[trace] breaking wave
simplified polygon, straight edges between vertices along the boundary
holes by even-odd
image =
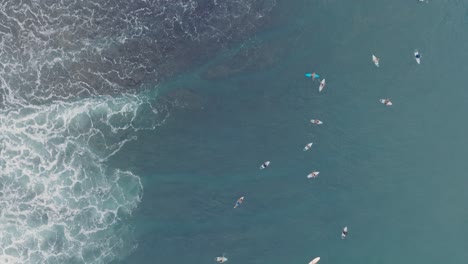
[[[106,263],[113,259],[126,255],[136,245],[131,237],[131,227],[125,224],[125,220],[137,206],[142,198],[143,190],[139,177],[127,171],[109,169],[104,165],[106,160],[121,149],[126,142],[136,139],[135,132],[140,129],[153,129],[162,124],[169,114],[165,111],[156,111],[149,101],[136,96],[127,96],[116,99],[109,97],[86,99],[71,103],[64,103],[47,106],[26,107],[16,111],[7,111],[0,113],[1,145],[0,160],[1,173],[0,178],[0,263]],[[151,122],[148,124],[148,112],[152,113]],[[142,118],[140,113],[146,113],[146,118]]]
[[[108,167],[107,160],[120,150],[127,142],[137,139],[137,131],[144,129],[157,129],[169,116],[169,108],[181,104],[177,98],[187,97],[196,105],[198,99],[188,92],[177,94],[173,102],[162,102],[147,93],[150,88],[233,41],[242,39],[255,31],[275,5],[275,0],[133,0],[129,1],[109,0],[88,1],[74,0],[32,0],[28,1],[6,1],[0,5],[0,263],[65,263],[69,264],[108,263],[128,255],[137,246],[128,220],[143,197],[143,187],[139,177],[131,172]]]

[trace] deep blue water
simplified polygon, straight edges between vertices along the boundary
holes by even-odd
[[[132,156],[132,166],[142,177],[145,188],[144,198],[134,218],[140,245],[125,263],[209,263],[224,252],[231,263],[306,263],[318,255],[323,263],[394,263],[395,257],[404,262],[462,262],[467,256],[463,248],[467,241],[463,226],[466,221],[464,177],[467,140],[464,120],[466,96],[462,60],[468,54],[455,36],[466,38],[462,28],[466,21],[462,2],[436,3],[367,1],[355,2],[329,1],[302,1],[293,3],[280,2],[274,15],[274,26],[242,44],[240,49],[251,49],[249,56],[231,59],[229,54],[240,51],[227,50],[212,63],[181,76],[169,84],[173,89],[190,88],[204,100],[202,109],[176,112],[168,123],[159,130],[144,135],[120,153],[126,157]],[[322,94],[318,93],[318,83],[302,77],[304,72],[316,71],[326,78],[328,85]],[[233,65],[238,69],[214,79],[202,79],[206,70],[217,65],[219,72]],[[414,49],[419,49],[423,55],[422,65],[417,65],[412,56]],[[347,224],[351,234],[344,240],[340,240],[340,231]],[[320,118],[325,124],[316,128],[307,122],[312,118]],[[385,108],[377,99],[389,97],[395,104]],[[371,63],[371,53],[381,58],[381,65],[378,69]],[[305,176],[313,170],[321,171],[318,179],[308,180]],[[246,196],[241,208],[231,209],[239,196]],[[257,168],[265,159],[272,162],[268,169],[261,171]],[[312,149],[304,154],[302,147],[309,142],[314,142]]]

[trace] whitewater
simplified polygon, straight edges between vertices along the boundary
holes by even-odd
[[[171,103],[159,99],[157,88],[160,83],[235,41],[243,38],[254,32],[276,3],[272,0],[259,3],[252,0],[222,1],[167,1],[163,0],[145,1],[100,1],[86,2],[74,0],[56,1],[6,1],[0,5],[0,263],[109,263],[129,255],[138,245],[128,220],[144,197],[141,178],[133,172],[107,166],[107,161],[127,143],[138,139],[137,132],[143,130],[154,130],[163,125],[170,116]]]
[[[149,104],[134,96],[118,98],[104,97],[90,100],[46,106],[23,108],[17,111],[5,111],[0,114],[1,133],[0,142],[1,148],[0,161],[1,171],[0,198],[1,211],[0,218],[1,246],[4,262],[7,258],[10,263],[63,263],[75,260],[79,263],[105,263],[120,254],[128,253],[134,247],[134,241],[129,240],[131,228],[122,221],[132,213],[142,198],[143,188],[139,178],[130,171],[110,170],[105,165],[105,161],[115,153],[127,142],[137,138],[131,134],[139,129],[153,129],[164,122],[164,118],[148,126],[138,122],[138,112]],[[155,117],[160,113],[154,112]]]

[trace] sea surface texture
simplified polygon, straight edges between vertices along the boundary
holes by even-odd
[[[134,236],[135,225],[129,221],[144,196],[143,176],[128,168],[128,163],[109,167],[108,160],[122,149],[124,145],[137,139],[140,130],[156,131],[170,115],[169,108],[177,108],[178,97],[170,101],[157,99],[157,85],[178,73],[200,64],[215,53],[232,44],[246,39],[266,23],[262,19],[276,6],[274,1],[239,0],[235,1],[144,1],[140,0],[124,1],[33,0],[29,1],[2,1],[0,5],[0,257],[0,263],[108,263],[124,259],[136,248],[140,239]]]
[[[0,263],[67,264],[148,264],[215,263],[215,257],[224,255],[231,264],[263,264],[306,263],[321,256],[320,264],[405,263],[465,263],[468,258],[467,205],[468,109],[467,68],[464,62],[468,60],[468,1],[366,0],[230,0],[140,0],[122,1],[35,0],[29,1],[3,1],[0,6]],[[303,76],[314,71],[327,80],[327,87],[319,94],[319,82]],[[415,63],[414,50],[421,52],[421,64]],[[394,104],[388,107],[378,101],[388,97]],[[346,225],[350,232],[344,240],[339,236]],[[380,58],[380,68],[372,63],[372,54]],[[313,171],[321,171],[317,179],[306,178]],[[311,125],[310,119],[322,119],[323,125]],[[258,169],[264,161],[272,161],[268,169]],[[237,198],[244,196],[244,203],[234,209]],[[308,142],[314,143],[310,150],[302,151]]]

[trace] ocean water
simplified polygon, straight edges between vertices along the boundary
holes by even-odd
[[[224,253],[231,263],[306,263],[319,255],[322,263],[462,263],[467,257],[466,212],[467,128],[465,121],[468,97],[465,84],[467,3],[463,1],[348,1],[321,0],[315,1],[246,1],[132,2],[126,5],[108,1],[89,5],[72,2],[44,2],[2,6],[2,78],[0,220],[0,259],[2,263],[214,263],[214,258]],[[318,83],[305,78],[303,73],[315,71],[327,80],[327,87],[319,94]],[[422,64],[417,66],[412,54],[418,48],[422,54]],[[381,98],[390,98],[394,105],[388,108],[377,102]],[[370,62],[372,53],[381,58],[379,69]],[[305,178],[313,169],[321,172],[315,180]],[[339,239],[344,225],[350,229],[346,240]],[[232,208],[240,195],[246,198],[238,209]],[[325,123],[314,127],[308,121],[316,117]],[[270,168],[259,170],[260,163],[271,160]],[[310,151],[301,151],[307,142],[315,142]]]
[[[214,53],[249,37],[264,25],[263,19],[275,5],[275,1],[254,2],[250,0],[243,0],[218,3],[211,1],[83,1],[68,0],[64,1],[4,1],[0,7],[0,147],[0,263],[109,263],[123,259],[131,254],[138,245],[139,237],[135,237],[135,226],[130,222],[144,195],[143,175],[137,174],[129,168],[131,162],[110,166],[111,158],[121,151],[124,146],[137,139],[142,131],[156,131],[167,122],[173,109],[184,108],[183,93],[172,98],[159,99],[156,87],[176,74],[200,64]]]

